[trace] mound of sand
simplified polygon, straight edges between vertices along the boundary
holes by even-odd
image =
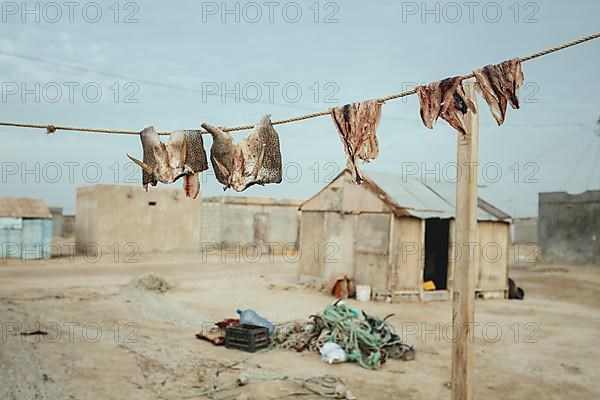
[[[132,287],[138,289],[146,291],[165,293],[174,286],[170,284],[162,277],[153,273],[147,273],[149,274],[140,275],[131,280],[127,287]]]

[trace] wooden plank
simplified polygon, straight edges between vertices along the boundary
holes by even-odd
[[[420,293],[422,286],[420,276],[422,276],[422,271],[421,267],[423,255],[421,220],[413,217],[401,217],[396,219],[397,225],[395,229],[395,245],[396,249],[395,260],[394,292],[406,291],[413,293]]]
[[[506,245],[508,241],[508,224],[502,222],[492,221],[478,221],[478,232],[479,236],[478,243],[481,251],[479,257],[480,261],[478,267],[476,291],[504,291],[507,285],[507,275],[508,249]]]
[[[396,216],[392,213],[390,213],[389,216],[388,241],[388,256],[387,279],[387,290],[391,295],[394,285],[394,277],[395,269],[394,256],[395,252],[394,239],[394,229]]]
[[[325,224],[327,213],[323,212],[303,211],[300,218],[302,227],[300,234],[299,241],[300,257],[298,273],[298,277],[303,280],[306,278],[317,279],[322,279],[324,272],[323,259],[321,246],[325,243],[325,232],[326,228]]]
[[[452,400],[473,400],[473,345],[471,340],[474,318],[474,309],[476,277],[476,265],[479,257],[469,257],[471,245],[477,241],[477,174],[479,127],[479,114],[468,112],[464,119],[467,133],[464,137],[458,133],[457,146],[457,163],[460,172],[456,184],[456,215],[455,230],[456,247],[459,255],[455,264],[452,301],[453,312],[452,318],[455,331],[452,349]],[[477,102],[474,82],[471,80],[463,82],[466,94],[477,107]]]
[[[454,279],[454,274],[456,257],[455,240],[455,221],[450,219],[449,228],[448,255],[448,263],[447,286],[448,290],[452,291]]]
[[[420,243],[421,251],[423,255],[420,260],[420,270],[418,282],[418,287],[420,295],[420,300],[424,302],[424,297],[423,292],[424,294],[423,286],[424,280],[425,260],[425,256],[427,249],[425,244],[426,232],[426,220],[422,219],[420,222],[421,226],[420,234],[421,232]]]

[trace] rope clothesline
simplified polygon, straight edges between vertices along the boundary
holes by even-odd
[[[48,124],[34,124],[7,122],[0,122],[0,126],[46,129],[48,133],[52,133],[58,130],[115,134],[133,134],[137,135],[141,131],[121,130],[96,128],[76,127],[64,126]],[[586,42],[600,37],[600,33],[595,33],[545,50],[534,53],[525,57],[519,58],[522,63],[554,52]],[[330,115],[330,109],[296,117],[273,121],[271,125],[280,125],[314,118],[322,116]],[[374,99],[383,102],[416,94],[416,89],[413,89],[385,97]],[[230,132],[248,130],[253,128],[254,124],[228,128],[222,128],[223,131]],[[474,72],[460,76],[461,81],[467,79],[474,77]],[[170,132],[159,132],[160,135],[170,135]]]

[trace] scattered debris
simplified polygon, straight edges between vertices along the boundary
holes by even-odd
[[[292,394],[299,396],[314,394],[326,398],[331,398],[351,400],[356,400],[356,398],[341,379],[335,377],[330,375],[325,375],[323,376],[313,377],[305,379],[296,379],[296,382],[303,388],[309,392],[307,393],[297,392]]]
[[[164,293],[171,289],[173,286],[167,282],[164,278],[156,274],[152,273],[142,275],[138,276],[131,280],[128,286],[136,288],[141,290],[157,292]]]
[[[254,353],[258,351],[269,347],[270,342],[268,330],[266,327],[241,324],[240,325],[230,326],[225,329],[225,347],[244,351]]]
[[[429,281],[425,281],[423,284],[423,290],[428,291],[434,291],[436,290],[436,286],[434,281],[430,280]]]
[[[328,293],[334,296],[335,298],[340,299],[354,298],[356,295],[356,290],[353,279],[349,278],[348,276],[344,275],[333,279],[327,289]]]
[[[227,318],[212,325],[205,328],[204,327],[198,332],[194,335],[199,339],[208,341],[216,345],[225,345],[225,329],[230,326],[239,325],[239,319],[235,318]]]
[[[580,368],[576,366],[563,363],[560,363],[560,364],[564,369],[570,373],[575,374],[581,374],[581,370]]]
[[[24,331],[19,333],[19,335],[24,336],[36,336],[41,335],[39,336],[44,336],[48,335],[48,332],[40,330],[36,330],[32,331]]]
[[[278,348],[291,349],[299,352],[306,349],[317,352],[327,343],[338,344],[346,354],[346,360],[357,362],[363,367],[369,369],[378,369],[389,358],[407,361],[414,360],[416,352],[414,347],[403,343],[392,326],[386,320],[390,315],[382,319],[358,311],[347,306],[339,300],[334,304],[326,307],[322,315],[312,315],[308,321],[292,321],[280,326],[272,339]]]
[[[273,338],[274,343],[280,348],[300,352],[306,350],[313,352],[318,352],[321,345],[327,342],[328,331],[324,333],[325,326],[320,316],[311,316],[308,321],[290,321],[279,326]],[[320,338],[322,332],[323,332],[323,339]]]
[[[523,300],[524,298],[524,290],[516,285],[516,283],[510,278],[508,278],[508,298],[510,299],[514,299]]]
[[[239,386],[244,386],[248,384],[249,382],[249,377],[247,373],[245,373],[241,372],[236,381],[238,387]]]
[[[321,357],[321,361],[326,362],[330,364],[337,363],[342,363],[347,361],[347,355],[343,348],[336,343],[331,342],[327,342],[321,347],[320,351]]]

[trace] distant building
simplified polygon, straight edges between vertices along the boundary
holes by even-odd
[[[354,185],[348,172],[344,171],[316,195],[301,205],[299,280],[318,280],[325,283],[344,275],[354,278],[356,285],[369,285],[375,298],[390,298],[394,301],[404,299],[448,299],[452,288],[454,262],[460,257],[454,245],[455,183],[426,182],[410,177],[368,172],[363,185]],[[475,252],[478,260],[476,289],[483,297],[505,297],[507,286],[509,233],[509,216],[490,203],[480,198],[478,204],[478,226],[479,238]],[[422,284],[432,280],[437,291],[425,291]]]
[[[22,198],[0,197],[0,258],[40,259],[50,255],[51,251],[52,231],[53,227],[52,216],[48,208],[40,198]]]
[[[63,221],[62,236],[66,238],[74,236],[75,232],[75,215],[63,215]]]
[[[574,195],[563,192],[539,193],[538,237],[541,254],[541,262],[548,264],[587,265],[600,265],[600,190],[596,190]]]
[[[183,250],[200,250],[200,234],[202,202],[200,198],[194,200],[185,197],[183,190],[179,187],[171,189],[162,187],[158,188],[151,187],[147,193],[139,186],[112,185],[94,185],[77,188],[75,228],[75,237],[79,250],[87,254],[110,253],[116,251],[114,246],[118,246],[122,254],[134,254],[138,252],[161,252]]]
[[[63,223],[64,219],[63,214],[63,207],[49,207],[52,216],[53,224],[53,237],[59,237],[63,236]]]
[[[246,247],[260,248],[274,253],[288,252],[297,250],[299,214],[298,207],[302,204],[302,200],[264,198],[260,197],[222,196],[203,199],[202,218],[202,237],[203,249],[208,250],[219,248],[238,249],[242,250]]]
[[[514,218],[512,222],[511,229],[511,239],[512,243],[519,244],[537,244],[538,240],[538,225],[537,218],[533,217],[534,218]]]

